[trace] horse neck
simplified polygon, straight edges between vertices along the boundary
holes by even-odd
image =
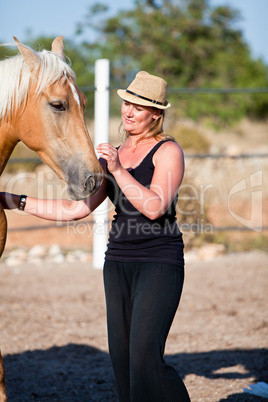
[[[3,123],[5,124],[0,125],[0,175],[1,175],[7,163],[14,148],[18,142],[19,141],[17,137],[14,134],[12,127],[8,124]]]

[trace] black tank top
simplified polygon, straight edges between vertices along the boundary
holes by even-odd
[[[106,253],[106,259],[110,260],[132,262],[164,262],[184,266],[182,235],[178,227],[176,220],[176,211],[177,195],[174,199],[169,208],[163,216],[154,220],[149,219],[135,208],[127,199],[117,184],[112,174],[107,170],[108,181],[107,184],[107,194],[109,198],[115,206],[115,213],[111,228],[109,235],[108,246]],[[153,155],[166,140],[164,140],[155,145],[136,168],[132,169],[128,169],[129,173],[141,184],[149,189],[154,172]]]

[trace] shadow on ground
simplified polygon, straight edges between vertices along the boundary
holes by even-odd
[[[47,350],[41,350],[27,351],[20,354],[8,355],[4,358],[6,373],[6,383],[8,392],[9,402],[24,402],[33,401],[52,402],[57,401],[68,402],[81,401],[88,402],[92,401],[113,402],[117,401],[114,379],[110,359],[107,353],[86,345],[71,344],[61,347],[53,347]],[[166,356],[167,361],[176,367],[182,378],[189,374],[193,374],[211,379],[238,379],[254,377],[258,381],[267,381],[268,377],[267,359],[268,349],[253,349],[251,350],[226,350],[197,353],[184,353]],[[234,394],[219,401],[260,401],[261,399],[242,392],[238,394]],[[242,373],[233,369],[236,365],[241,365],[245,368]]]
[[[175,367],[183,379],[187,374],[193,374],[211,379],[222,379],[231,380],[251,378],[254,377],[256,382],[261,381],[268,382],[268,367],[267,363],[268,359],[268,349],[261,348],[247,350],[243,349],[235,350],[218,350],[200,353],[185,353],[168,356],[166,360]],[[261,401],[261,398],[245,393],[241,390],[242,393],[230,395],[229,397],[219,400],[219,402],[240,402]],[[243,367],[243,373],[239,370],[235,370],[236,366],[240,366]],[[209,397],[205,400],[209,401]],[[251,383],[250,379],[248,384]]]

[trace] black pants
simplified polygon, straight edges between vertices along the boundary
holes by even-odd
[[[109,349],[115,375],[119,398],[119,402],[183,402],[190,401],[186,388],[174,368],[166,364],[163,358],[166,339],[180,300],[184,277],[184,269],[175,265],[162,263],[129,263],[105,260],[104,269],[104,281],[106,297]]]

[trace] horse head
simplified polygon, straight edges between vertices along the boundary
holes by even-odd
[[[86,99],[84,95],[77,87],[75,83],[75,73],[65,61],[63,41],[62,36],[55,39],[52,45],[51,52],[45,51],[38,53],[21,43],[14,37],[23,59],[20,85],[23,85],[24,74],[28,74],[29,86],[27,93],[27,99],[23,100],[16,117],[12,116],[13,131],[26,146],[35,151],[46,164],[61,178],[68,184],[67,190],[70,197],[77,200],[82,199],[95,193],[101,185],[103,174],[102,169],[96,155],[86,126],[84,114]]]

